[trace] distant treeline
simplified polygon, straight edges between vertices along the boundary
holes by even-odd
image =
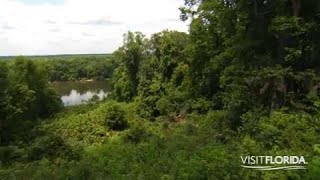
[[[116,68],[117,64],[111,57],[101,56],[102,57],[96,56],[89,57],[77,57],[69,59],[65,59],[63,58],[52,61],[46,61],[48,66],[49,76],[49,81],[69,81],[85,79],[93,79],[100,80],[110,78],[114,69]]]
[[[40,55],[24,56],[28,58],[28,59],[35,60],[44,60],[42,59],[50,60],[54,60],[69,59],[69,60],[77,58],[84,58],[99,57],[97,58],[104,57],[111,57],[114,55],[110,54],[62,54],[58,55]],[[18,57],[16,56],[0,56],[0,60],[14,60]]]
[[[116,68],[117,64],[112,55],[108,54],[99,54],[95,55],[85,54],[84,55],[80,54],[81,55],[66,55],[44,56],[27,56],[26,58],[34,61],[38,61],[46,67],[48,74],[49,81],[72,81],[77,80],[88,79],[103,80],[101,79],[111,78],[112,72]],[[6,60],[10,62],[17,57],[11,56],[4,56],[0,58],[0,60]]]

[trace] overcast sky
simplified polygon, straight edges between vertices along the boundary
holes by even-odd
[[[59,54],[98,53],[111,53],[122,44],[122,35],[129,30],[132,31],[140,31],[148,35],[166,29],[184,31],[188,30],[187,24],[179,20],[179,7],[183,4],[183,0],[0,0],[0,55],[36,55]]]

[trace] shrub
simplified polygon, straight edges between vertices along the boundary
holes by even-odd
[[[311,164],[310,164],[308,169],[309,169],[308,175],[310,179],[316,179],[320,177],[320,156],[315,156],[312,161]]]
[[[15,146],[0,146],[0,165],[3,164],[9,164],[15,160],[21,158],[21,157],[23,153],[23,149],[19,149]]]
[[[165,115],[169,114],[170,110],[171,112],[173,108],[170,106],[172,106],[170,101],[167,97],[163,97],[159,99],[156,103],[156,107],[159,112],[163,115]]]
[[[105,120],[106,124],[111,130],[120,131],[126,129],[128,126],[128,122],[125,116],[125,112],[126,113],[122,107],[118,104],[116,103],[112,103],[108,106],[107,107],[107,113],[105,116]]]
[[[136,122],[133,123],[128,131],[126,132],[125,136],[125,140],[136,144],[145,140],[148,139],[148,138],[151,134],[148,130],[146,126],[141,122],[136,121]]]
[[[78,158],[78,154],[73,151],[68,145],[66,145],[62,138],[59,137],[54,135],[45,135],[45,136],[37,138],[30,148],[29,151],[29,158],[32,160],[39,160],[43,158],[52,159],[54,159],[58,157],[62,157],[66,159],[76,159]]]

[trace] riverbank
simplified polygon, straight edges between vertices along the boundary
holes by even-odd
[[[87,82],[102,81],[109,81],[112,79],[110,78],[102,78],[104,79],[96,78],[91,78],[89,79],[85,78],[81,78],[83,79],[68,80],[51,81],[47,82],[50,84],[52,83],[67,82]]]

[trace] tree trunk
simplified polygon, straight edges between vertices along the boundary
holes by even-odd
[[[301,3],[300,0],[291,0],[292,7],[293,11],[293,15],[297,17],[299,16],[301,7]]]

